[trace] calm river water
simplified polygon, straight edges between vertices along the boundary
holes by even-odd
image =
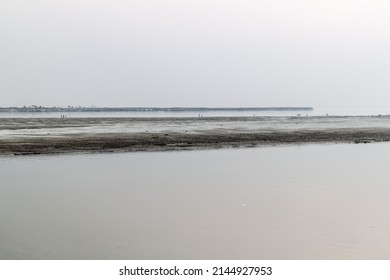
[[[0,157],[0,259],[390,259],[390,175],[388,165],[389,143],[378,144],[359,144],[315,145],[206,151],[48,156]]]

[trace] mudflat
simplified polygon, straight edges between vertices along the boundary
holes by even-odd
[[[231,147],[251,147],[287,144],[322,143],[365,143],[390,141],[390,116],[326,116],[312,117],[308,116],[286,117],[253,117],[213,117],[191,118],[0,118],[0,155],[60,154],[64,153],[158,151],[204,149],[213,149]]]

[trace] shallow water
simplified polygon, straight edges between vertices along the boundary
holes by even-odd
[[[0,157],[0,259],[390,259],[390,196],[388,162],[389,143],[376,144],[362,144],[314,145],[207,151],[51,156],[19,157]]]
[[[216,117],[253,116],[297,116],[298,114],[302,116],[323,116],[327,115],[332,116],[357,116],[386,115],[390,115],[390,107],[371,107],[365,108],[353,107],[349,108],[343,107],[334,107],[330,108],[324,107],[317,107],[312,110],[294,111],[283,110],[267,111],[207,111],[203,112],[195,111],[150,111],[114,112],[24,112],[0,112],[0,118],[59,118],[64,114],[69,118],[92,118],[96,117],[100,118],[105,117],[138,117],[142,118],[149,117],[155,117],[159,118],[164,117],[198,117],[200,114],[204,117]]]

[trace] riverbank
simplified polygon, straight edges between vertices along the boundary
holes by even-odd
[[[6,118],[0,120],[0,155],[62,154],[67,153],[94,152],[119,152],[212,149],[238,147],[252,147],[288,144],[323,143],[365,143],[390,141],[390,116],[338,117],[323,117],[221,117],[199,118],[35,118],[31,119],[21,118]]]

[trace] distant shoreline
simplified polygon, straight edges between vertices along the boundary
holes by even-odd
[[[27,107],[4,107],[0,108],[0,112],[17,112],[21,113],[25,112],[29,113],[34,112],[214,112],[223,111],[227,112],[242,111],[311,111],[315,109],[312,107],[82,107],[78,106],[62,107],[54,107],[32,106]]]
[[[84,153],[151,151],[171,151],[269,146],[291,144],[322,143],[369,143],[390,141],[390,116],[355,117],[259,117],[252,117],[184,118],[69,118],[62,119],[58,118],[5,118],[0,120],[0,155],[23,155],[46,154]]]

